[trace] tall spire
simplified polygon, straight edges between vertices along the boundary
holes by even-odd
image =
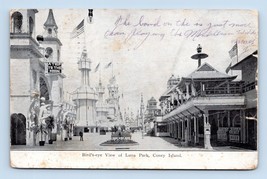
[[[87,55],[87,51],[88,50],[84,49],[81,55],[81,57],[79,61],[78,62],[78,68],[81,72],[82,76],[81,86],[90,86],[89,77],[89,73],[91,70],[91,61],[88,57]]]
[[[141,101],[140,108],[140,112],[141,118],[144,114],[144,105],[143,98],[143,94],[141,92]]]
[[[44,24],[45,27],[55,27],[55,29],[58,29],[58,27],[55,20],[52,9],[49,9],[49,13],[46,21]]]

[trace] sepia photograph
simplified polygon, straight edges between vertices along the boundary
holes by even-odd
[[[21,168],[84,168],[177,169],[256,169],[258,157],[258,12],[254,10],[136,9],[11,9],[10,14],[10,154],[12,166]],[[69,158],[78,160],[70,165]]]

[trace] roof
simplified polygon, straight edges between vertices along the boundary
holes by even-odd
[[[159,100],[160,101],[165,98],[169,97],[170,96],[169,93],[174,90],[177,86],[176,84],[175,86],[171,86],[173,87],[167,89],[161,96]]]
[[[214,68],[209,64],[206,61],[205,63],[201,65],[201,66],[186,77],[183,77],[183,79],[196,79],[194,80],[201,79],[233,79],[237,77],[235,76],[231,76],[224,73],[219,72],[219,71]]]
[[[148,101],[155,101],[157,100],[153,97],[150,97],[152,98]]]
[[[254,56],[258,54],[258,52],[259,51],[255,50],[250,53],[245,55],[242,59],[243,60],[241,60],[238,62],[232,65],[231,68],[232,69],[238,66],[244,62],[249,59],[250,59],[252,58],[249,58],[253,56],[255,60],[256,59],[258,58]]]
[[[172,75],[169,79],[170,80],[177,80],[173,74]]]
[[[55,20],[52,9],[49,9],[49,13],[46,21],[44,24],[44,26],[55,26],[57,30],[58,27],[55,21]]]

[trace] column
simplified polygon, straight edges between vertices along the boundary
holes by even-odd
[[[175,120],[174,123],[175,121],[174,126],[174,138],[177,139],[177,124]]]
[[[192,142],[191,141],[191,116],[190,116],[187,121],[188,121],[188,128],[187,126],[188,130],[188,141]]]
[[[228,125],[229,129],[231,125],[230,122],[230,111],[227,111],[227,115]]]
[[[212,150],[213,149],[210,142],[211,132],[211,126],[209,122],[209,118],[208,111],[205,111],[204,115],[203,113],[204,123],[204,148],[210,150]]]
[[[155,136],[157,136],[157,123],[158,125],[157,121],[154,126]]]
[[[193,83],[191,83],[192,96],[196,96],[196,90]]]
[[[172,137],[175,138],[175,123],[176,122],[172,121]]]
[[[228,80],[227,85],[227,92],[229,95],[230,91],[230,85]]]
[[[189,122],[188,118],[185,118],[185,125],[186,123],[185,128],[185,146],[189,145],[188,144],[189,138],[189,124],[188,126]]]
[[[245,113],[244,109],[241,109],[240,112],[241,128],[241,141],[242,143],[246,143],[246,134],[247,136],[246,131],[246,122],[245,124],[246,120],[245,117]]]
[[[190,96],[189,93],[189,83],[187,82],[185,83],[186,87],[186,99],[188,100]]]
[[[196,119],[196,143],[199,143],[199,118],[195,117]]]
[[[194,124],[194,144],[198,143],[197,142],[197,120],[195,115],[193,116]]]
[[[182,120],[182,132],[181,130],[182,134],[181,132],[182,136],[182,142],[185,138],[184,137],[184,120]]]
[[[178,118],[177,125],[177,139],[179,140],[181,136],[180,135],[180,122]]]
[[[177,92],[177,106],[180,106],[181,105],[179,101],[179,95],[180,97],[179,92]]]

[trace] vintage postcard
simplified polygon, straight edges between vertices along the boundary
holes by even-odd
[[[258,12],[254,10],[171,10],[155,9],[144,10],[132,9],[11,9],[10,14],[10,160],[12,168],[68,168],[111,169],[255,169],[258,164],[257,110],[258,84]]]

